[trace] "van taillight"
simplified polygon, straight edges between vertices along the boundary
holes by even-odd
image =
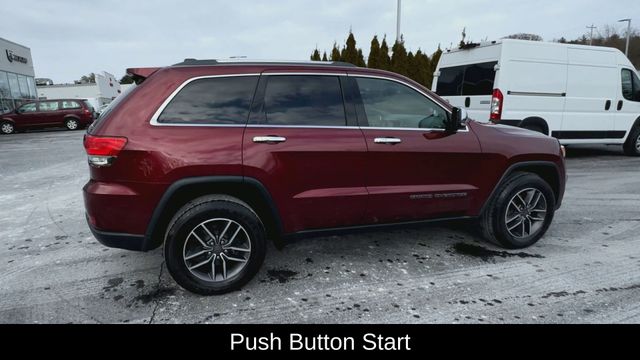
[[[491,103],[491,109],[490,118],[492,121],[497,123],[501,120],[502,114],[504,97],[500,89],[494,89],[492,98]]]
[[[110,166],[114,160],[125,146],[127,142],[127,139],[123,137],[100,137],[86,134],[84,140],[84,146],[87,153],[90,164],[97,167],[101,167]]]

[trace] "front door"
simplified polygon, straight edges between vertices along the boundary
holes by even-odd
[[[637,120],[640,119],[640,80],[637,73],[633,70],[628,68],[623,68],[621,71],[621,88],[618,92],[615,104],[615,130],[621,133],[628,133]],[[637,143],[640,139],[633,139]]]
[[[344,99],[341,88],[346,74],[319,73],[314,75],[272,74],[267,72],[262,74],[255,99],[250,121],[244,136],[243,162],[246,177],[257,179],[267,187],[281,216],[285,233],[346,226],[360,224],[363,220],[367,197],[364,181],[365,163],[367,149],[362,133],[355,123],[355,110],[345,108]]]
[[[17,127],[24,128],[33,126],[38,123],[39,114],[37,104],[36,102],[32,102],[20,106],[17,110],[17,116],[14,117]]]
[[[390,79],[350,76],[351,84],[358,89],[361,99],[358,108],[358,119],[364,134],[369,151],[367,159],[366,183],[370,198],[367,209],[367,219],[374,223],[390,223],[423,219],[464,216],[470,207],[478,189],[474,179],[478,179],[481,151],[479,143],[475,135],[466,128],[454,134],[444,133],[445,121],[450,115],[448,111],[414,86]]]

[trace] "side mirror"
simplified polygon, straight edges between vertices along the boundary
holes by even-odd
[[[452,109],[451,115],[448,120],[446,126],[446,131],[449,133],[456,133],[464,124],[468,117],[466,110],[456,107]]]

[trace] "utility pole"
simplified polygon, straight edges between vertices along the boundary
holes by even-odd
[[[626,49],[625,54],[628,58],[629,54],[629,50],[631,31],[631,19],[621,19],[623,20],[619,20],[619,22],[627,22],[628,24],[627,32]]]
[[[398,0],[397,3],[397,35],[396,42],[400,42],[402,34],[401,33],[401,0]]]
[[[590,29],[590,41],[589,45],[592,45],[593,43],[593,35],[594,29],[598,28],[596,27],[592,24],[591,26],[587,26],[587,29]]]

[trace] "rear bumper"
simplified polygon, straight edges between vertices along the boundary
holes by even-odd
[[[137,251],[143,251],[144,241],[144,235],[137,235],[118,233],[104,232],[96,229],[91,223],[87,214],[86,218],[88,225],[94,237],[102,244],[108,247],[128,250]]]

